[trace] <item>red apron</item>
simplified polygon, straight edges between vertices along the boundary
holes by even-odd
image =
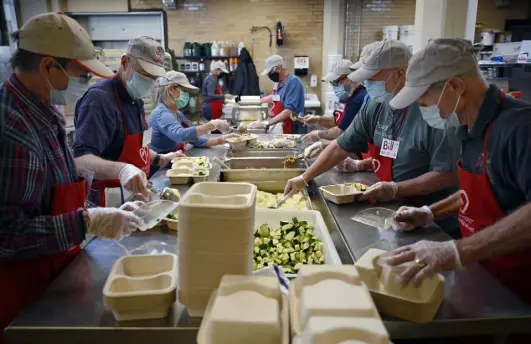
[[[125,135],[125,138],[122,151],[117,161],[133,165],[141,169],[149,177],[150,165],[150,151],[148,146],[142,147],[143,133],[132,134],[128,134],[127,126],[123,110],[121,101],[116,90],[114,90],[117,103],[119,107]],[[95,188],[98,190],[98,198],[100,206],[105,206],[105,188],[113,188],[122,187],[119,179],[114,180],[100,180],[94,181]],[[144,113],[142,110],[142,119],[145,124],[146,122]]]
[[[373,166],[373,170],[381,182],[382,181],[388,182],[393,181],[392,176],[392,167],[394,159],[380,155],[381,147],[375,145],[368,141],[368,153],[362,153],[362,159],[372,158]],[[407,112],[408,108],[405,108],[403,115],[401,119],[398,132],[400,132],[404,122]],[[393,140],[396,140],[398,133],[393,137]]]
[[[273,101],[273,105],[271,109],[271,116],[269,117],[273,118],[279,114],[284,110],[284,108],[281,102],[282,101]],[[283,129],[283,133],[286,134],[291,134],[292,130],[293,124],[290,118],[288,118],[282,122]],[[276,83],[274,88],[272,94],[276,96],[277,92],[278,83]]]
[[[80,246],[77,245],[66,251],[53,255],[32,259],[8,262],[0,262],[0,284],[0,343],[4,343],[2,332],[23,310],[40,297],[49,284],[81,251]],[[85,182],[82,178],[79,182],[70,184],[56,185],[53,189],[50,216],[53,216],[75,211],[81,208],[85,208],[87,190]],[[23,103],[18,101],[8,85],[8,90],[27,114],[28,109]]]
[[[210,107],[212,119],[220,119],[222,116],[222,112],[224,101],[225,100],[212,100],[210,103]],[[216,95],[222,95],[222,88],[218,81],[218,83],[216,91]]]
[[[487,150],[487,146],[488,138],[492,124],[492,121],[488,127],[485,135],[483,153],[483,170],[482,174],[474,174],[467,171],[461,166],[461,161],[458,162],[458,166],[461,194],[462,205],[459,212],[459,220],[461,232],[463,238],[473,235],[476,232],[480,231],[502,219],[505,215],[500,207],[492,190],[488,176],[486,172]],[[482,264],[496,277],[509,288],[521,296],[526,302],[531,303],[531,254],[530,250],[493,258]],[[500,106],[503,101],[504,93],[500,91],[499,102]]]
[[[351,96],[345,103],[341,102],[339,102],[339,103],[334,110],[333,115],[335,120],[336,126],[340,126],[339,125],[344,116],[345,112],[346,112],[348,103],[353,96]]]

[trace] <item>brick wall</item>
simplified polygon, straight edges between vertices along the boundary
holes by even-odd
[[[363,46],[377,40],[382,39],[382,27],[389,25],[414,25],[415,15],[416,0],[347,0],[348,8],[346,15],[346,55],[351,58],[357,59],[359,52]],[[482,23],[485,28],[494,28],[503,30],[505,19],[523,19],[527,18],[530,10],[531,1],[527,0],[511,0],[509,6],[504,8],[496,8],[496,0],[478,0],[478,6],[477,23]],[[361,34],[359,31],[359,24],[361,20]],[[358,36],[360,36],[360,43],[358,46]]]
[[[182,48],[185,41],[197,41],[201,42],[215,40],[244,42],[248,50],[251,51],[251,39],[250,30],[251,26],[268,26],[273,32],[277,20],[281,19],[285,27],[285,42],[283,47],[277,48],[274,41],[270,51],[268,31],[259,31],[254,34],[254,60],[258,74],[262,71],[265,60],[270,54],[278,54],[284,57],[290,68],[293,68],[293,55],[308,55],[310,59],[310,74],[321,74],[322,54],[323,10],[323,0],[232,0],[228,1],[210,0],[204,0],[202,9],[191,11],[181,9],[167,12],[169,48],[173,48],[178,55],[182,54]],[[131,0],[131,9],[147,9],[160,8],[161,0]],[[272,83],[265,77],[261,77],[259,86],[271,91]],[[320,84],[318,89],[308,88],[308,92],[320,94]],[[311,76],[307,76],[302,79],[305,85],[309,85]]]

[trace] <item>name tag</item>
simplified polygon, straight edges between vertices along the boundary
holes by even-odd
[[[274,96],[273,94],[272,100],[276,102],[281,101],[280,96],[281,95],[276,94]]]
[[[152,128],[150,128],[146,130],[143,132],[142,144],[142,147],[146,147],[147,146],[151,143],[152,133]]]
[[[340,112],[344,112],[345,108],[345,105],[341,103],[340,103],[336,106],[336,110]]]
[[[392,158],[392,159],[396,159],[398,152],[400,142],[395,140],[383,139],[381,148],[380,153],[381,156]]]

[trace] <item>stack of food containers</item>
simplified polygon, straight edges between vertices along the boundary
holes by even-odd
[[[211,293],[217,288],[223,275],[228,274],[244,275],[252,273],[253,264],[252,255],[255,212],[256,186],[248,183],[214,183],[206,182],[193,185],[181,200],[179,204],[179,237],[178,244],[179,266],[179,302],[188,306],[188,311],[191,316],[203,316]]]

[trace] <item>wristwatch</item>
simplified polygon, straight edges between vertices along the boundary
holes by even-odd
[[[270,126],[270,122],[269,124],[268,120],[265,126],[265,132],[268,133]]]
[[[153,163],[154,165],[158,165],[160,160],[161,155],[160,154],[156,154],[155,159],[154,157]]]

